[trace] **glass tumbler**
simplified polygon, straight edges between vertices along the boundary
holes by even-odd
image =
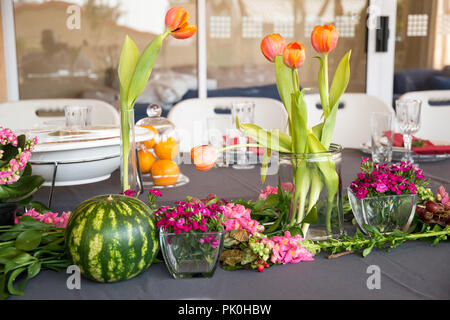
[[[373,112],[370,119],[371,133],[371,146],[372,158],[373,162],[382,163],[387,163],[391,162],[392,158],[393,134],[394,133],[393,128],[394,123],[393,118],[393,114],[389,113]]]

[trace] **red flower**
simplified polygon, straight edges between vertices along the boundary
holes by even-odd
[[[188,25],[188,19],[189,15],[187,11],[186,11],[181,7],[177,6],[172,8],[167,11],[165,18],[165,22],[166,26],[170,29],[171,35],[177,39],[185,39],[190,37],[194,35],[197,29],[196,25]]]
[[[263,38],[262,42],[261,43],[261,50],[263,54],[269,61],[274,62],[275,57],[278,55],[282,55],[285,47],[285,41],[283,37],[279,34],[270,34]]]
[[[295,41],[293,41],[286,46],[283,52],[283,61],[285,65],[291,68],[298,68],[302,66],[305,60],[305,47],[302,43]]]
[[[317,52],[322,53],[328,53],[334,50],[337,44],[339,35],[337,29],[332,25],[326,25],[322,26],[318,25],[313,30],[311,34],[311,41],[312,45]]]

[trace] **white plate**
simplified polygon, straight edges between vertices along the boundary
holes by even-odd
[[[37,136],[39,141],[33,152],[30,160],[33,170],[33,174],[40,175],[47,181],[43,185],[51,185],[53,178],[55,166],[57,166],[55,181],[55,186],[61,186],[85,184],[104,180],[108,179],[113,171],[119,168],[120,164],[120,127],[115,126],[113,127],[94,127],[82,132],[78,131],[77,134],[67,134],[67,132],[58,131],[56,135],[54,130],[21,130],[29,137]],[[154,133],[146,128],[135,126],[135,138],[136,142],[140,142],[153,139]]]

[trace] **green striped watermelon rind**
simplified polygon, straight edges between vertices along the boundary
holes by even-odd
[[[149,207],[139,199],[123,195],[103,195],[94,197],[83,202],[74,210],[69,219],[66,229],[66,250],[73,263],[79,267],[82,274],[89,279],[100,282],[114,282],[133,278],[150,267],[159,249],[159,244],[155,219]]]

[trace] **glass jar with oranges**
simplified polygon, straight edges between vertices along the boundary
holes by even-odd
[[[137,143],[139,164],[140,169],[144,186],[150,186],[154,188],[160,188],[180,186],[189,182],[188,178],[180,172],[179,164],[179,140],[175,126],[167,118],[161,117],[162,110],[159,105],[148,105],[147,112],[148,117],[138,121],[136,125],[149,129],[155,133],[154,139]]]

